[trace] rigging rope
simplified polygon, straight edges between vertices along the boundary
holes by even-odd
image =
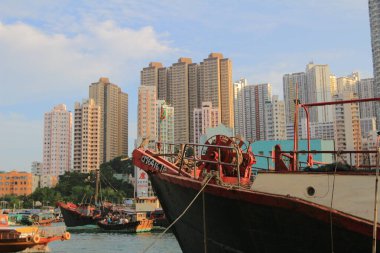
[[[102,176],[101,172],[100,175],[101,177],[99,178],[103,179],[104,183],[109,185],[114,191],[118,192],[118,191],[110,182],[105,176]]]
[[[208,178],[206,177],[205,181],[201,189],[200,190],[189,204],[185,209],[170,225],[159,235],[157,237],[151,244],[142,251],[142,253],[146,253],[164,234],[179,220],[181,219],[184,214],[185,214],[195,201],[198,197],[203,191],[213,177],[213,175],[208,175]]]
[[[330,214],[329,212],[330,220],[330,228],[331,246],[331,252],[334,253],[334,244],[333,229],[332,212],[333,203],[335,186],[335,181],[338,164],[337,159],[335,159],[335,167],[333,177],[332,193],[331,197],[330,208]],[[337,158],[339,158],[344,162],[347,164],[347,163],[341,155],[341,151],[339,149],[337,153]]]
[[[81,204],[85,203],[83,202],[85,197],[86,197],[86,193],[84,193],[81,203]]]

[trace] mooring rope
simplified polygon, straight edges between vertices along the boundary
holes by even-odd
[[[201,189],[200,190],[189,204],[185,209],[170,225],[159,235],[157,237],[151,244],[142,251],[142,253],[146,253],[163,235],[179,220],[181,219],[184,214],[185,214],[195,201],[198,197],[203,191],[213,177],[213,175],[208,175],[209,177],[207,178],[206,176],[206,179]]]

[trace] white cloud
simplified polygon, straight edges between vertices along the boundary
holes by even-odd
[[[111,21],[96,23],[87,20],[81,27],[81,31],[73,35],[66,35],[62,33],[56,33],[52,34],[24,23],[18,23],[10,24],[0,23],[0,54],[2,58],[2,66],[0,70],[2,92],[0,94],[0,169],[22,169],[29,168],[31,161],[40,159],[42,152],[42,135],[43,113],[52,109],[53,105],[64,103],[70,108],[75,101],[79,101],[88,96],[88,85],[102,76],[108,76],[111,82],[118,84],[125,91],[129,94],[131,110],[130,118],[137,117],[134,111],[140,70],[154,59],[168,59],[177,51],[149,26],[138,29],[123,28]],[[131,130],[136,127],[130,122]],[[19,115],[27,115],[27,118]]]
[[[0,170],[20,170],[29,171],[31,166],[32,161],[38,160],[41,161],[42,157],[42,130],[43,132],[42,122],[38,120],[31,120],[20,114],[0,114],[0,131],[1,135],[0,150]]]
[[[133,79],[125,73],[138,73],[140,68],[139,64],[147,64],[152,58],[159,57],[164,58],[175,51],[168,43],[160,40],[160,36],[149,26],[136,30],[118,27],[113,21],[106,21],[101,23],[88,22],[83,25],[81,34],[72,37],[62,34],[48,34],[31,26],[22,23],[10,24],[0,23],[0,55],[2,55],[3,63],[0,72],[4,86],[3,91],[0,95],[0,106],[16,104],[24,100],[35,101],[58,96],[62,98],[80,90],[87,91],[87,87],[90,82],[101,76],[110,76],[112,80],[127,82],[133,80],[138,79],[138,75]],[[83,89],[77,89],[80,85]]]

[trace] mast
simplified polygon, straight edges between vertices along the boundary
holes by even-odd
[[[96,184],[95,191],[94,200],[96,206],[98,203],[99,190],[100,184],[100,169],[99,167],[96,171]]]

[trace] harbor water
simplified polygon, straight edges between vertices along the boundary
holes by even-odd
[[[50,253],[95,253],[99,252],[116,253],[122,252],[131,253],[138,253],[142,252],[159,236],[159,232],[133,234],[123,233],[85,232],[71,232],[71,239],[68,241],[56,241],[49,244]],[[166,233],[158,240],[156,242],[146,253],[157,253],[161,252],[172,253],[180,253],[182,252],[176,239],[172,233]]]

